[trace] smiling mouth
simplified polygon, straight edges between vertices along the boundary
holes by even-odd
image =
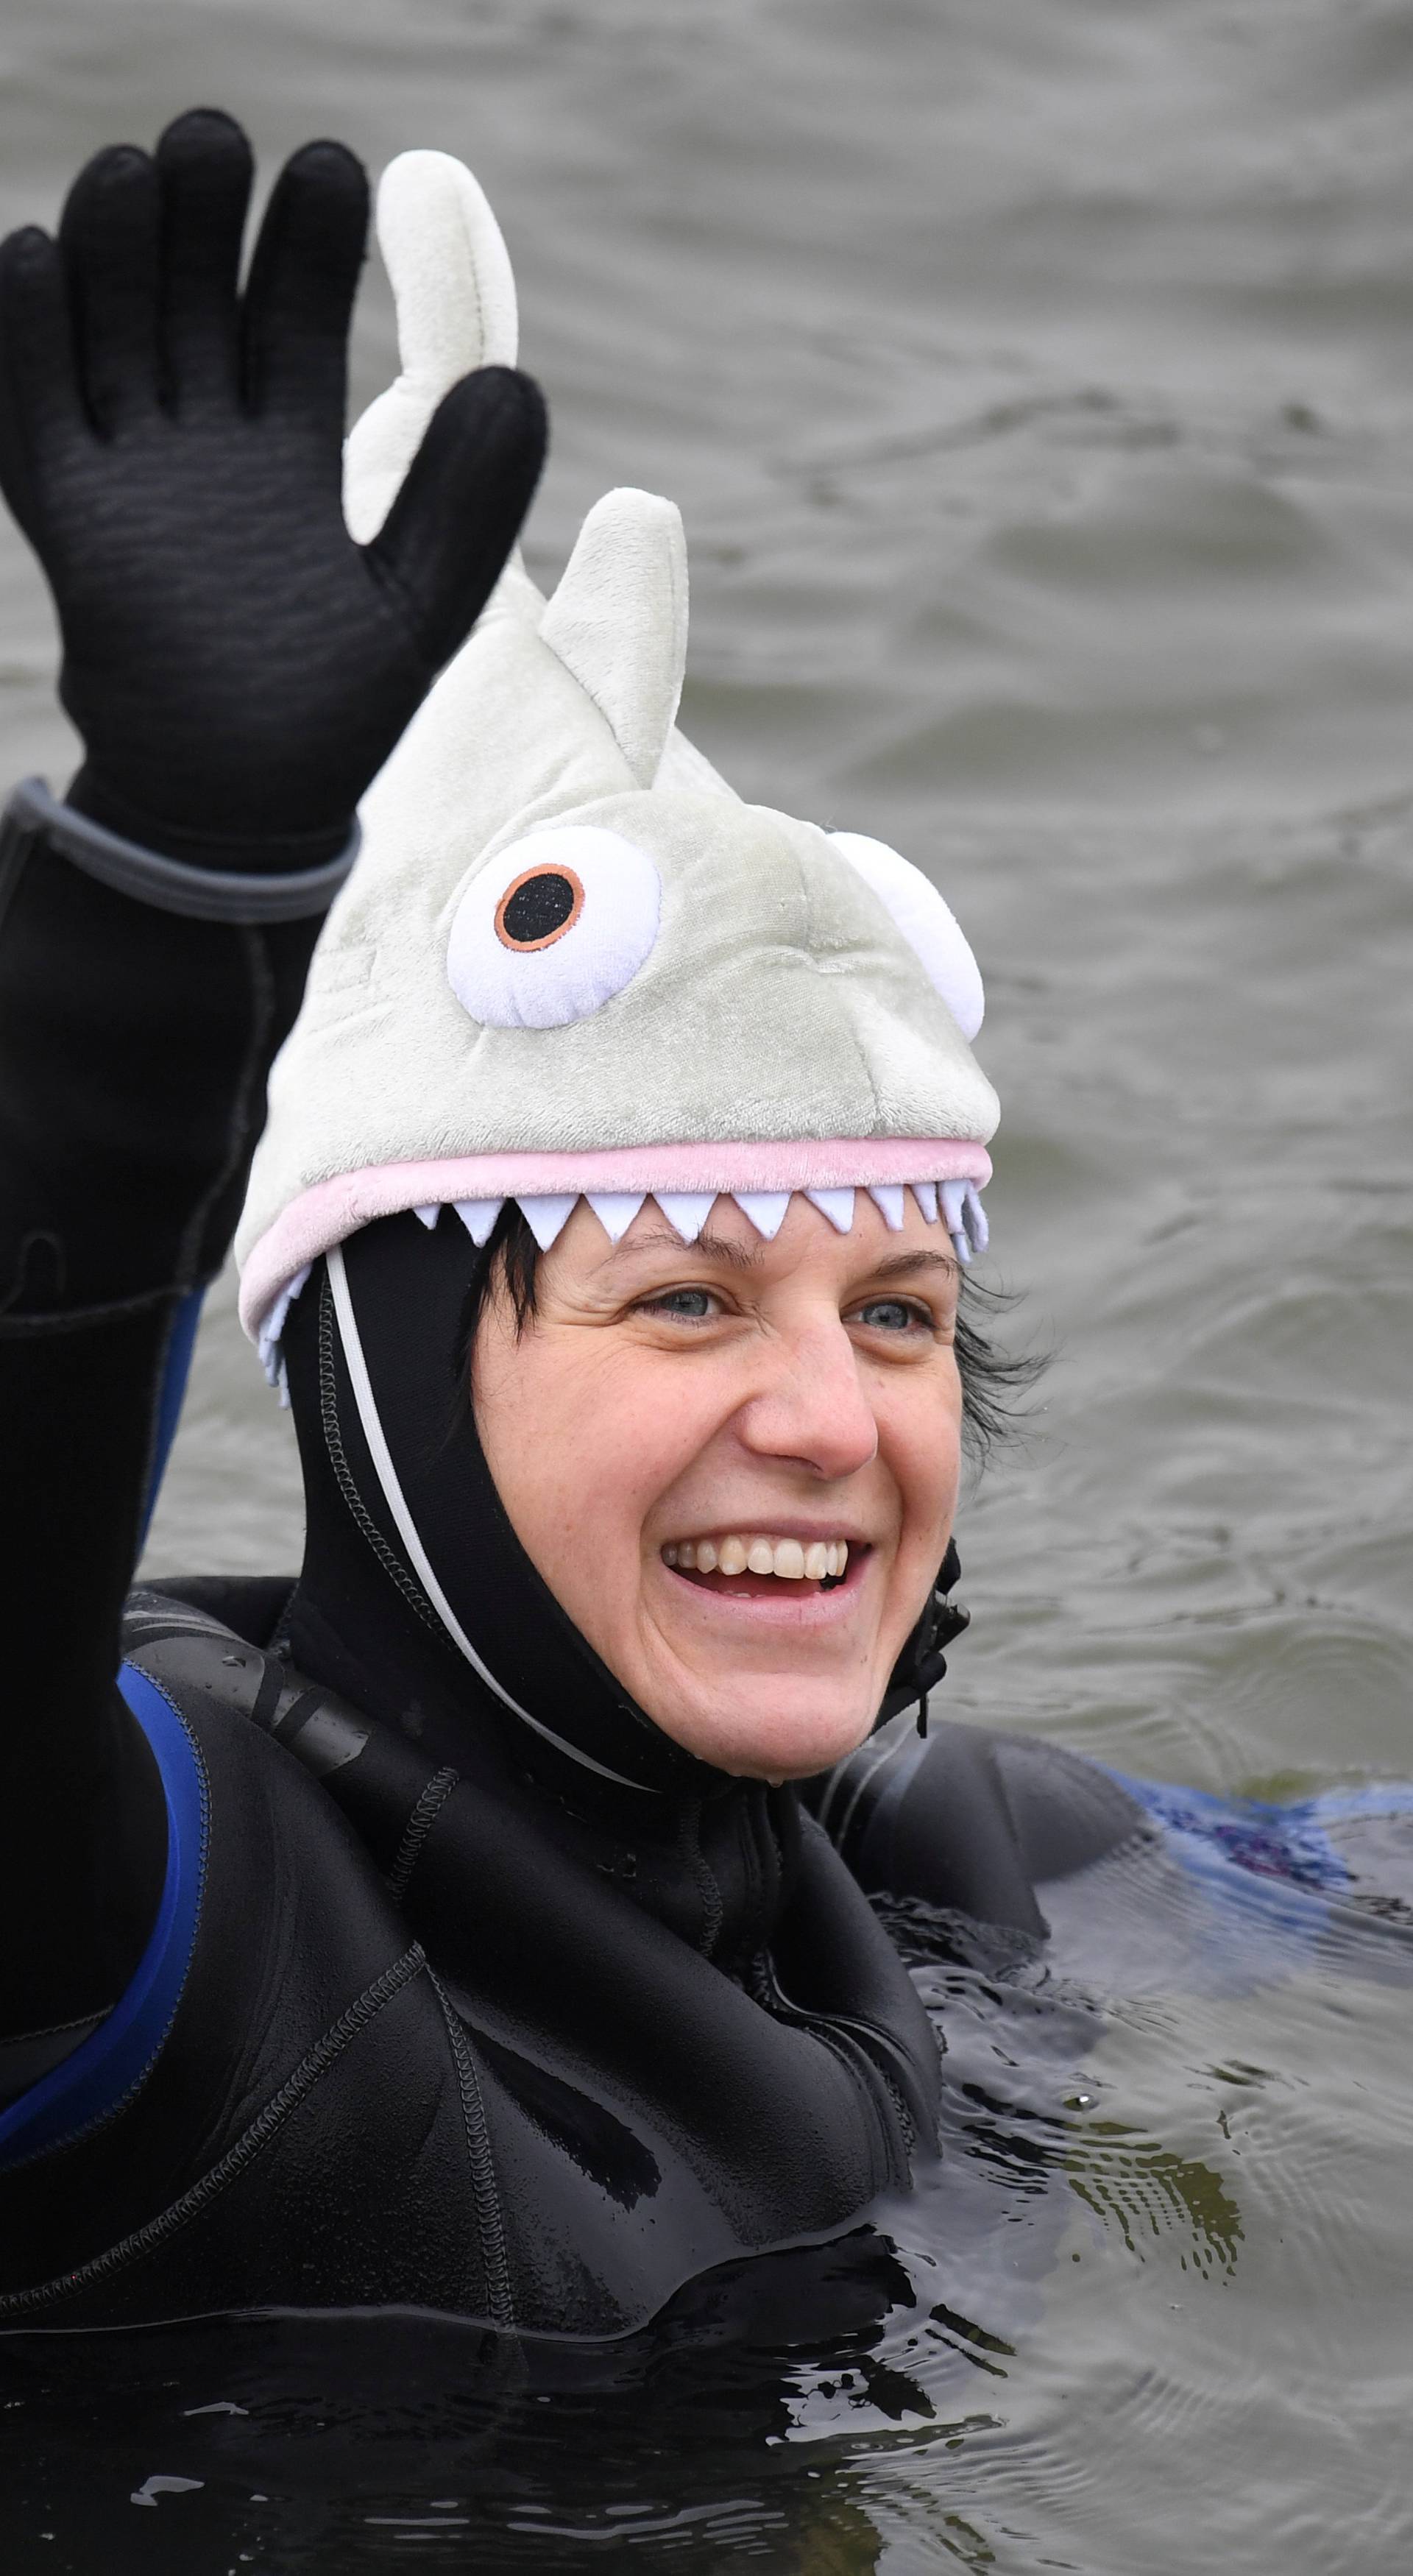
[[[721,1539],[687,1539],[665,1545],[660,1552],[663,1563],[694,1587],[746,1598],[811,1596],[838,1590],[848,1581],[851,1561],[857,1575],[869,1547],[841,1539],[803,1541],[796,1539],[731,1533]]]

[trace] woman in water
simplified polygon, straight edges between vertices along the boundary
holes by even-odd
[[[1152,1831],[1126,1787],[1051,1747],[926,1723],[951,1636],[959,1455],[967,1421],[986,1423],[988,1350],[958,1310],[997,1108],[969,1048],[982,1014],[976,964],[940,895],[887,847],[742,804],[674,729],[685,647],[685,572],[675,511],[634,492],[598,505],[548,606],[508,556],[540,466],[542,410],[514,360],[514,291],[495,223],[466,172],[433,154],[395,164],[381,203],[405,372],[355,431],[340,499],[346,332],[366,222],[363,174],[340,146],[311,145],[281,175],[241,292],[249,151],[228,119],[203,111],[81,173],[55,243],[30,229],[0,252],[0,481],[53,586],[82,765],[62,804],[32,781],[12,797],[0,846],[0,1347],[11,1494],[0,2068],[0,2323],[105,2324],[248,2306],[426,2305],[525,2333],[620,2334],[714,2265],[840,2234],[936,2150],[937,2042],[868,1890],[1043,1937],[1046,1893]],[[300,1577],[129,1588],[177,1412],[201,1286],[221,1268],[244,1196],[242,1313],[293,1406],[306,1481],[307,1546]]]

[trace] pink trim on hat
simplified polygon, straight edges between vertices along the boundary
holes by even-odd
[[[844,1139],[775,1142],[680,1143],[563,1153],[525,1151],[395,1163],[334,1176],[303,1191],[259,1238],[243,1267],[240,1318],[252,1340],[275,1296],[302,1267],[368,1223],[418,1206],[469,1200],[585,1193],[791,1191],[958,1179],[983,1187],[992,1174],[986,1147],[972,1140]]]

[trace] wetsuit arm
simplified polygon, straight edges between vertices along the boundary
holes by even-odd
[[[0,2040],[51,2048],[116,2000],[151,1927],[165,1863],[166,1803],[144,1738],[115,1694],[119,1630],[164,1425],[164,1373],[180,1352],[193,1294],[224,1257],[262,1118],[268,1061],[298,1007],[318,910],[283,907],[269,889],[325,871],[349,845],[357,800],[490,592],[532,491],[543,443],[542,405],[525,378],[487,369],[447,395],[378,537],[360,548],[343,525],[339,483],[348,321],[366,232],[366,180],[342,146],[306,146],[277,181],[242,292],[241,239],[252,174],[246,140],[228,118],[202,111],[169,128],[154,158],[125,146],[97,156],[74,184],[56,242],[30,228],[0,246],[0,486],[51,583],[63,641],[61,693],[86,755],[64,813],[21,791],[0,832],[0,1445],[9,1507],[0,1570]]]
[[[940,1909],[1044,1938],[1047,1928],[1039,1891],[1088,1867],[1142,1830],[1143,1812],[1124,1786],[1096,1766],[1044,1740],[949,1723],[934,1726],[923,1740],[905,1714],[892,1721],[831,1773],[802,1784],[802,1794],[862,1886],[870,1892],[920,1898]]]
[[[9,1534],[0,1565],[5,1677],[0,1763],[0,2038],[59,2030],[106,2010],[131,1974],[156,1908],[165,1860],[165,1802],[143,1736],[116,1692],[119,1616],[137,1556],[156,1466],[168,1363],[180,1361],[189,1298],[222,1262],[262,1115],[267,1063],[296,1010],[318,920],[271,926],[197,921],[155,911],[86,874],[13,808],[0,829],[0,1401]]]

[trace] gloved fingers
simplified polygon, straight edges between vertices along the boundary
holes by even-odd
[[[493,589],[517,535],[540,474],[548,435],[544,400],[534,380],[517,370],[491,366],[461,380],[439,403],[380,533],[364,551],[373,568],[391,575],[413,616],[417,644],[432,669],[439,669],[462,642]]]
[[[59,240],[68,276],[80,380],[89,417],[102,435],[112,435],[128,423],[151,416],[160,402],[157,329],[160,193],[156,170],[150,157],[133,146],[119,145],[100,152],[85,166],[71,188],[61,219]]]
[[[349,323],[367,232],[368,184],[361,164],[342,144],[324,140],[307,145],[289,160],[276,183],[255,250],[244,301],[244,380],[247,405],[256,412],[282,411],[326,430],[337,443],[342,439],[346,389],[346,351]]]
[[[38,544],[41,505],[36,483],[36,461],[58,460],[65,445],[88,433],[76,373],[72,323],[64,265],[56,242],[35,226],[12,233],[0,247],[0,487],[18,522]]]
[[[234,120],[218,110],[196,109],[171,122],[159,140],[155,156],[162,196],[160,326],[166,399],[178,414],[206,404],[224,405],[238,400],[240,385],[239,275],[242,238],[253,178],[253,157],[245,134]]]

